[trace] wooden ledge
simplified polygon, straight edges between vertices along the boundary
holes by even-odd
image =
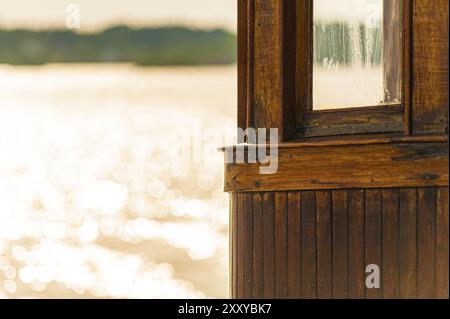
[[[276,173],[271,175],[264,175],[260,174],[261,163],[225,164],[224,191],[229,192],[249,192],[272,191],[335,189],[368,188],[415,187],[448,186],[449,181],[448,142],[448,137],[405,137],[375,138],[368,139],[310,142],[290,143],[280,144],[278,158],[278,169]],[[226,152],[234,151],[236,147],[224,148]]]
[[[377,135],[361,136],[349,135],[351,136],[327,137],[323,137],[303,139],[286,142],[281,142],[277,145],[279,149],[286,149],[310,147],[324,147],[339,146],[362,145],[390,144],[407,143],[448,143],[449,139],[447,135],[423,135],[415,136],[393,135]],[[219,148],[219,151],[225,152],[226,151],[231,151],[242,148],[256,147],[252,144],[237,144],[239,145],[227,146]],[[262,145],[262,147],[268,147],[271,145]]]

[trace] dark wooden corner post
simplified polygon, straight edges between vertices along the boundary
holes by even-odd
[[[401,15],[402,42],[391,45],[395,55],[401,50],[402,61],[401,78],[402,101],[398,105],[325,112],[316,112],[311,109],[312,68],[311,39],[311,0],[238,0],[239,10],[239,81],[238,124],[240,128],[279,128],[280,136],[277,173],[268,175],[260,174],[258,163],[225,163],[225,188],[231,197],[230,240],[230,289],[232,298],[449,298],[449,245],[448,202],[449,198],[448,139],[448,15],[449,5],[447,0],[401,0]],[[376,265],[380,271],[380,288],[366,286],[367,265]],[[235,147],[225,149],[225,153],[236,151]]]

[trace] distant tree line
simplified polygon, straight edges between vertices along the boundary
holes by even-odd
[[[129,62],[141,65],[174,65],[227,64],[236,62],[236,36],[224,30],[197,30],[181,27],[145,28],[135,29],[124,26],[117,26],[98,33],[83,34],[65,30],[34,31],[28,30],[0,30],[0,63],[23,65],[54,63],[119,62]]]
[[[195,30],[183,27],[144,28],[135,29],[124,26],[116,26],[97,33],[84,34],[65,30],[34,31],[28,30],[0,30],[0,63],[17,64],[73,63],[94,62],[129,62],[141,65],[176,65],[227,64],[236,62],[237,43],[235,34],[220,29],[212,30]],[[382,55],[382,32],[380,28],[369,28],[363,24],[352,25],[336,23],[316,23],[314,27],[314,63],[319,64],[342,65],[358,63],[364,64],[377,65],[381,63]]]

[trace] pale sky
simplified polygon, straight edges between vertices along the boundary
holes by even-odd
[[[196,27],[223,27],[232,31],[236,31],[237,9],[237,0],[0,0],[0,28],[11,28],[24,27],[33,28],[64,27],[66,15],[65,9],[68,4],[75,4],[79,6],[81,13],[81,32],[96,29],[103,28],[112,24],[151,25],[181,24]]]

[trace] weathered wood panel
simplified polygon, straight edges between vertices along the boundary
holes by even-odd
[[[231,286],[232,298],[387,298],[448,298],[448,187],[411,188],[362,189],[331,191],[318,190],[298,192],[232,193],[231,230]],[[380,288],[367,288],[365,268],[370,264],[374,264],[380,267]]]
[[[449,89],[449,67],[448,63],[449,51],[449,40],[448,36],[449,28],[448,18],[449,12],[449,4],[448,0],[415,0],[413,3],[413,75],[414,79],[413,96],[413,133],[417,134],[426,133],[448,133]]]

